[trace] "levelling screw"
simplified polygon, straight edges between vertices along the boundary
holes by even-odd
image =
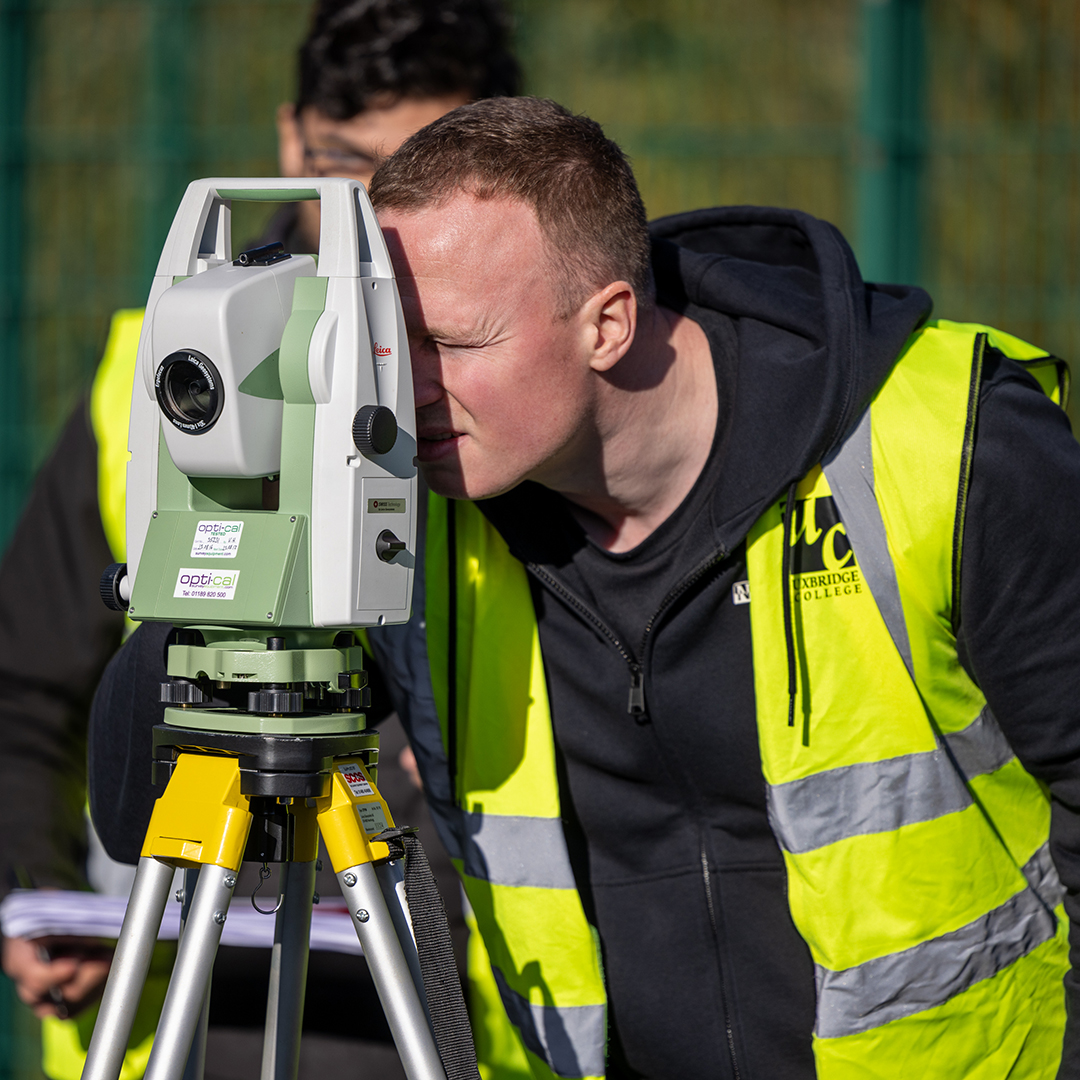
[[[352,873],[345,874],[343,879],[346,886],[350,887],[355,886],[357,879],[356,875]]]
[[[369,912],[365,909],[359,909],[356,913],[357,920],[362,923],[366,923],[370,917]]]
[[[231,875],[224,879],[223,883],[226,888],[234,888],[236,884],[236,877]]]
[[[175,901],[182,904],[184,902],[185,894],[183,888],[178,888],[175,892]]]
[[[216,911],[213,915],[214,922],[219,925],[223,925],[226,920],[226,913],[222,911]]]

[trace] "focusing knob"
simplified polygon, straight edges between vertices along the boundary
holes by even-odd
[[[390,408],[380,405],[365,405],[360,408],[355,415],[352,428],[353,440],[358,450],[365,455],[388,453],[395,445],[398,432],[396,417]]]
[[[99,590],[102,601],[107,608],[116,611],[127,611],[130,597],[130,584],[127,580],[127,563],[113,563],[102,574],[99,583]]]

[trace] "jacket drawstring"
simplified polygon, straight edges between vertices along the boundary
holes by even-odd
[[[798,481],[793,481],[788,489],[787,500],[783,517],[783,551],[782,574],[784,632],[788,675],[788,693],[789,699],[788,726],[793,728],[795,721],[795,703],[797,687],[791,596],[791,579],[793,551],[791,540],[791,532]]]

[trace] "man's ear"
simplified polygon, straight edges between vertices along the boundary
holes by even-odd
[[[298,177],[304,175],[304,147],[295,106],[287,102],[279,105],[276,111],[276,122],[278,137],[279,172],[284,177]]]
[[[625,281],[616,281],[594,294],[585,304],[582,313],[586,318],[592,346],[590,366],[598,372],[609,371],[626,353],[633,341],[636,332],[637,314],[636,295],[631,285]]]

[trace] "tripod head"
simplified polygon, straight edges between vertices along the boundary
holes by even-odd
[[[305,734],[359,730],[363,700],[362,659],[351,628],[407,621],[410,605],[416,530],[415,421],[405,328],[389,256],[365,190],[353,180],[205,179],[190,183],[170,229],[149,295],[139,348],[129,427],[126,567],[110,567],[102,581],[102,597],[138,620],[168,621],[180,629],[169,653],[166,722],[219,730]],[[319,256],[286,254],[277,244],[232,256],[230,219],[232,200],[286,201],[321,199]],[[202,709],[216,695],[237,710]]]

